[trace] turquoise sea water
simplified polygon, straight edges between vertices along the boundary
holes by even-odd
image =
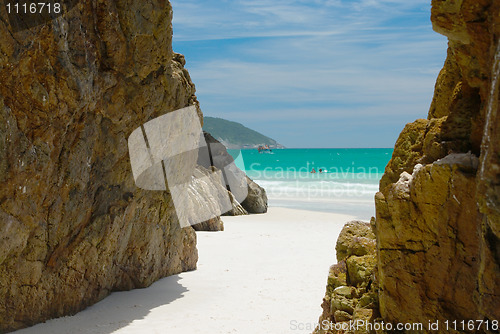
[[[256,149],[250,150],[229,150],[239,168],[245,171],[249,177],[265,188],[268,195],[270,206],[276,206],[350,214],[360,219],[369,219],[374,213],[374,202],[373,198],[378,189],[378,183],[392,154],[393,149],[276,149],[269,153],[259,153]],[[314,169],[317,173],[310,173]],[[324,172],[320,173],[321,168]]]

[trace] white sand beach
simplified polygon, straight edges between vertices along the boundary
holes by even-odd
[[[99,303],[73,316],[56,319],[14,333],[19,334],[32,334],[87,333],[104,334],[117,333],[121,334],[142,333],[194,334],[243,333],[253,334],[310,333],[321,312],[320,306],[324,293],[329,266],[335,263],[335,245],[337,237],[345,223],[355,217],[345,215],[272,207],[267,214],[235,217],[223,217],[225,224],[225,232],[198,232],[199,261],[197,270],[165,278],[145,289],[114,293]]]

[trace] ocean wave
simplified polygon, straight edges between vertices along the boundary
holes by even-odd
[[[383,174],[381,173],[320,173],[288,173],[272,172],[246,171],[247,174],[250,178],[263,181],[283,181],[288,182],[292,181],[307,182],[331,182],[367,184],[378,184]]]
[[[281,198],[312,198],[335,197],[360,197],[365,198],[368,196],[373,196],[378,190],[378,183],[363,183],[341,182],[323,181],[311,182],[289,181],[256,180],[257,183],[266,189],[266,191],[270,197]]]

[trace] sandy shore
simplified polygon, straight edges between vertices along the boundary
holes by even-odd
[[[336,239],[345,222],[352,220],[352,216],[331,213],[313,212],[281,208],[271,208],[267,214],[238,217],[224,217],[225,232],[198,232],[199,263],[198,270],[162,279],[146,289],[115,293],[99,303],[73,316],[53,320],[15,333],[24,334],[94,333],[98,334],[121,333],[215,334],[222,333],[274,334],[289,333],[311,333],[310,327],[317,321],[321,311],[320,304],[324,293],[329,265],[336,262],[334,250]]]

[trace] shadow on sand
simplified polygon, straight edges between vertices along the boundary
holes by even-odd
[[[50,320],[45,323],[39,324],[32,327],[12,332],[16,334],[60,334],[73,333],[110,334],[130,324],[134,321],[143,319],[154,309],[160,306],[168,304],[182,297],[182,295],[189,290],[179,283],[180,275],[169,276],[156,282],[148,288],[121,292],[115,292],[100,302],[71,317],[66,317]]]

